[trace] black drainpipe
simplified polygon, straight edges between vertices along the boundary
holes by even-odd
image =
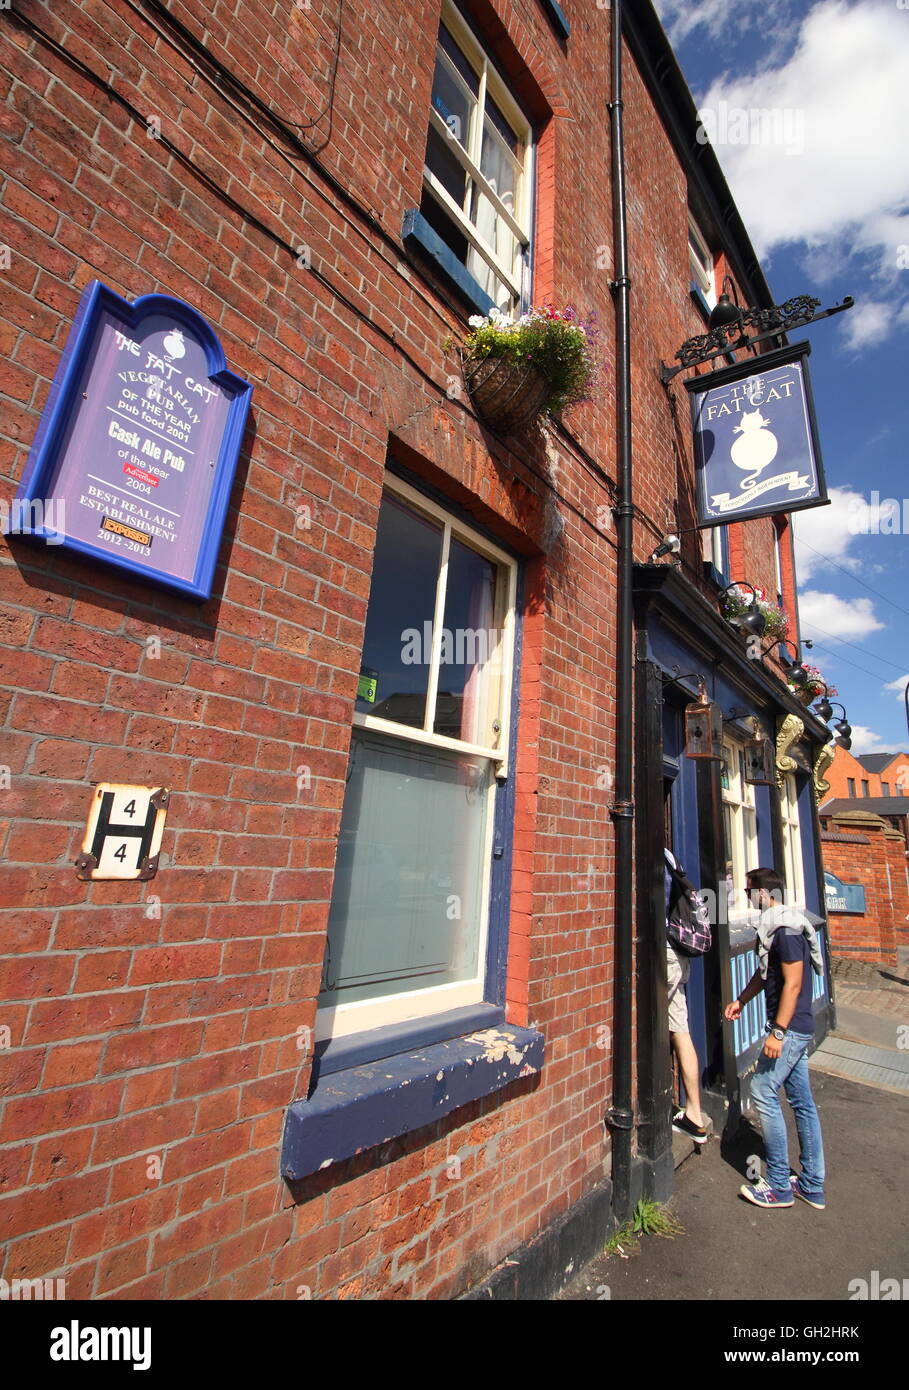
[[[616,346],[618,479],[617,504],[613,510],[617,528],[616,755],[615,798],[611,810],[615,828],[615,958],[613,1103],[605,1118],[612,1135],[612,1173],[614,1213],[620,1222],[630,1216],[633,1111],[632,1104],[632,1041],[633,827],[632,620],[632,502],[629,304],[622,100],[622,0],[612,0],[612,100],[607,104],[611,117],[611,169],[615,278],[610,285],[616,308]]]

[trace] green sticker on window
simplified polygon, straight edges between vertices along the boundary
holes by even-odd
[[[360,674],[358,681],[357,698],[362,698],[370,703],[374,703],[376,698],[377,674]]]

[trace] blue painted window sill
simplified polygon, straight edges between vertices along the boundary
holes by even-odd
[[[411,209],[405,212],[402,233],[404,244],[432,261],[436,269],[455,290],[479,313],[485,315],[495,306],[495,301],[489,296],[417,209]]]
[[[537,1030],[501,1025],[323,1076],[308,1099],[291,1104],[285,1120],[281,1161],[282,1176],[289,1181],[297,1180],[368,1149],[436,1121],[460,1107],[500,1089],[514,1081],[541,1072],[544,1055],[544,1038]]]

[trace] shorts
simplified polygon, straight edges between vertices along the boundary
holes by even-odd
[[[689,1025],[687,1003],[684,987],[688,980],[690,971],[690,958],[677,952],[673,945],[667,941],[668,1006],[669,1032],[689,1033]]]

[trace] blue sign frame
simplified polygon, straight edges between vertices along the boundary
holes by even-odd
[[[690,402],[694,440],[698,528],[704,528],[828,504],[807,360],[811,347],[807,340],[686,381]],[[761,476],[773,464],[769,477]]]
[[[206,601],[211,595],[216,564],[253,389],[251,384],[228,369],[221,343],[207,321],[187,303],[159,292],[142,296],[131,303],[95,279],[84,290],[43,412],[16,497],[14,515],[21,519],[14,532],[126,572],[130,578],[167,588],[195,601]],[[210,445],[212,478],[205,481],[207,503],[202,521],[193,517],[194,538],[186,562],[187,546],[182,546],[183,566],[191,578],[134,559],[47,525],[49,503],[62,500],[57,479],[66,456],[67,442],[78,416],[103,329],[116,320],[127,334],[136,334],[150,317],[163,318],[186,331],[194,352],[204,352],[206,379],[194,382],[201,399],[216,400],[224,419]],[[182,334],[170,330],[170,341],[176,345]],[[125,467],[122,472],[142,475],[142,469]],[[199,404],[196,420],[204,419],[205,405]]]
[[[824,870],[825,909],[828,913],[864,915],[866,911],[865,889],[863,884],[846,884],[828,870]]]

